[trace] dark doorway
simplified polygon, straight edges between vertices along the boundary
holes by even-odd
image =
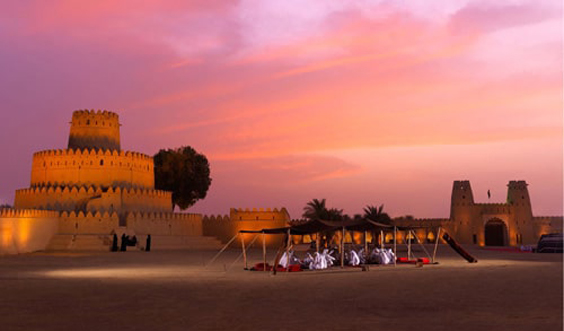
[[[485,246],[506,246],[505,239],[507,236],[507,229],[504,222],[498,219],[494,219],[487,222],[485,226]]]

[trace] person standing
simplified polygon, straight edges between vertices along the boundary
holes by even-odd
[[[151,236],[152,235],[148,234],[146,240],[146,244],[145,251],[150,251],[151,249]]]
[[[117,252],[118,250],[118,239],[116,234],[114,232],[113,237],[111,251],[113,252]]]
[[[127,238],[124,232],[121,237],[121,242],[120,251],[124,252],[125,250],[126,252],[127,242]]]

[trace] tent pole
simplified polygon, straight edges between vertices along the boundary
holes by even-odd
[[[320,234],[321,233],[317,232],[316,237],[316,252],[319,253],[320,245]]]
[[[239,233],[238,233],[234,235],[229,241],[208,263],[205,267],[206,268],[213,263],[222,252],[226,250],[229,245],[238,237]]]
[[[345,229],[346,228],[342,227],[341,248],[341,268],[344,268],[344,243]]]
[[[288,237],[286,251],[287,261],[286,272],[289,272],[290,266],[290,257],[289,253],[292,239],[291,236],[291,231],[289,227],[287,231]]]
[[[394,226],[394,256],[395,254],[394,262],[394,266],[396,266],[397,262],[397,242],[396,238],[397,234],[397,228],[398,227]]]
[[[407,232],[408,236],[408,260],[412,259],[411,258],[411,230],[410,230]]]
[[[439,238],[440,238],[441,227],[439,226],[437,233],[435,244],[432,260],[432,263],[434,263],[438,247]]]
[[[230,266],[228,267],[226,271],[228,271],[240,260],[243,255],[243,253],[240,253],[236,260],[232,262]],[[248,246],[247,244],[245,251],[252,246],[252,245],[256,240],[258,237],[258,235],[255,235],[249,244]]]
[[[382,250],[384,248],[384,244],[385,240],[383,233],[383,230],[380,230],[381,247]]]
[[[367,232],[368,231],[364,231],[364,247],[365,261],[367,261],[369,256],[368,249]]]
[[[245,244],[243,235],[240,232],[239,234],[240,238],[242,247],[243,258],[244,260],[245,270],[249,269],[248,268],[247,262],[247,258]]]
[[[262,235],[263,257],[263,271],[267,272],[267,266],[266,268],[267,263],[266,258],[266,245],[265,234],[263,231]]]
[[[431,257],[429,253],[423,244],[415,234],[416,233],[413,233],[415,237],[416,241],[420,246],[423,250],[427,256],[428,258],[432,258]]]

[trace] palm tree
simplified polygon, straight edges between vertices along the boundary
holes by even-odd
[[[378,207],[376,207],[371,205],[367,205],[364,209],[364,217],[372,221],[384,224],[388,224],[388,225],[392,223],[392,219],[390,217],[387,213],[383,212],[384,205],[383,204]]]
[[[305,218],[312,220],[319,219],[324,219],[327,217],[328,211],[326,205],[326,199],[319,200],[317,199],[313,199],[312,201],[308,202],[304,208],[304,212],[302,216]]]
[[[392,220],[388,214],[383,211],[384,206],[383,204],[378,207],[371,205],[367,205],[364,209],[364,217],[372,221],[384,224],[390,225],[392,224]],[[378,235],[375,230],[372,234],[373,242],[376,245],[376,239]]]
[[[342,221],[345,219],[346,215],[343,215],[343,211],[342,209],[330,208],[332,209],[327,210],[326,216],[326,220],[333,221]]]
[[[310,220],[340,221],[344,220],[343,210],[334,208],[328,209],[326,205],[326,199],[313,199],[312,201],[308,202],[304,208],[304,212],[302,216]],[[334,235],[334,231],[324,231],[319,233],[320,237],[319,239],[322,246],[332,242]]]

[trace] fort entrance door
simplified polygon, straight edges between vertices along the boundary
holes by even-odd
[[[505,246],[506,244],[507,232],[507,228],[504,222],[498,219],[492,219],[486,223],[485,228],[485,246]]]

